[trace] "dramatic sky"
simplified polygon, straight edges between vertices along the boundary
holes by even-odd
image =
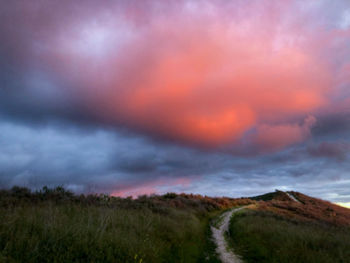
[[[102,192],[122,196],[169,192],[187,192],[218,196],[246,196],[264,193],[275,189],[299,191],[335,202],[350,203],[350,0],[234,0],[186,0],[170,1],[160,0],[80,1],[12,0],[0,2],[0,187],[19,185],[34,188],[62,185],[76,192]]]

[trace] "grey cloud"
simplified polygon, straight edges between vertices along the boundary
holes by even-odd
[[[313,135],[319,137],[325,137],[335,135],[339,138],[339,137],[343,137],[347,135],[349,133],[350,129],[350,113],[348,112],[338,112],[335,114],[329,114],[325,113],[321,116],[319,117],[317,122],[315,126],[313,127],[312,132]]]
[[[341,142],[342,141],[337,141],[335,142],[323,142],[317,145],[309,146],[308,149],[308,153],[312,156],[316,157],[320,157],[333,158],[339,161],[345,161],[350,150],[350,143],[345,141]]]
[[[279,153],[262,156],[248,157],[235,157],[231,155],[220,153],[209,153],[183,147],[155,143],[143,137],[118,133],[113,130],[93,129],[89,131],[65,124],[53,124],[34,127],[8,122],[1,120],[0,125],[0,187],[10,187],[14,185],[22,185],[33,188],[39,188],[45,185],[53,186],[62,185],[79,192],[113,192],[127,188],[132,189],[160,180],[164,180],[164,184],[157,188],[161,191],[184,191],[218,196],[222,195],[231,196],[246,196],[280,189],[295,190],[336,201],[350,201],[345,188],[349,183],[349,177],[348,172],[350,165],[345,162],[340,163],[328,158],[321,159],[310,156],[305,146]],[[167,180],[175,180],[187,177],[191,183],[184,185],[178,185],[172,188],[171,183],[167,184]],[[296,159],[293,155],[297,155],[301,158]]]

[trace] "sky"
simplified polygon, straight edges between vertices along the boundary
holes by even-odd
[[[120,196],[173,192],[195,193],[213,196],[251,196],[275,190],[293,190],[343,204],[350,204],[350,2],[346,0],[234,0],[186,0],[172,1],[156,0],[74,1],[15,0],[0,2],[0,187],[7,188],[17,185],[38,189],[45,185],[52,187],[60,185],[78,193],[105,193]]]

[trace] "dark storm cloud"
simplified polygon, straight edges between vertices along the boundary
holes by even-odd
[[[191,171],[199,172],[210,167],[208,161],[206,166],[203,166],[204,162],[201,158],[195,158],[196,154],[193,150],[188,150],[173,146],[154,145],[144,138],[118,133],[113,130],[93,129],[88,130],[63,123],[49,123],[45,125],[29,127],[31,126],[1,120],[0,125],[0,186],[5,187],[16,185],[23,185],[34,188],[44,185],[54,186],[63,185],[78,191],[103,191],[110,192],[128,185],[136,186],[145,182],[154,180],[162,176],[179,177],[187,176]]]
[[[316,125],[313,127],[312,132],[315,136],[320,136],[324,137],[329,136],[339,136],[346,135],[349,133],[350,129],[350,111],[348,108],[345,112],[343,111],[338,112],[335,114],[326,114],[320,117]]]
[[[33,127],[2,121],[0,123],[0,186],[5,187],[10,187],[14,185],[22,185],[33,188],[40,188],[44,185],[53,186],[61,185],[78,192],[105,192],[125,195],[169,191],[204,193],[210,195],[246,196],[278,189],[287,190],[292,189],[336,201],[350,201],[345,188],[350,185],[347,175],[347,171],[350,167],[346,162],[339,163],[335,158],[322,158],[311,156],[306,146],[300,146],[280,153],[257,157],[235,157],[226,154],[204,152],[172,145],[156,144],[145,138],[106,130],[94,129],[88,130],[60,124],[52,124]]]

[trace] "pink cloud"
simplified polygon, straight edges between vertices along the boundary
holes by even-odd
[[[257,144],[263,149],[274,150],[279,150],[291,145],[301,142],[308,138],[311,134],[310,130],[316,122],[315,117],[309,115],[304,121],[302,125],[295,124],[275,125],[268,125],[264,124],[258,127],[257,134],[255,139]]]
[[[334,74],[333,62],[325,58],[324,53],[339,47],[348,37],[348,30],[333,29],[327,31],[312,21],[306,7],[295,1],[260,1],[234,5],[222,5],[215,1],[199,5],[194,2],[183,1],[169,6],[156,2],[148,1],[143,12],[139,5],[127,7],[116,15],[110,10],[99,9],[93,19],[88,15],[80,14],[80,19],[72,19],[70,23],[47,38],[48,47],[41,57],[53,66],[57,72],[69,80],[74,88],[74,94],[82,101],[87,111],[101,121],[124,126],[155,138],[208,148],[216,148],[224,145],[239,143],[246,134],[255,129],[259,132],[254,142],[267,149],[280,149],[307,139],[310,135],[310,115],[316,116],[318,111],[331,106],[330,94],[334,93],[335,75],[340,76],[342,83],[348,79],[348,66],[344,66],[339,74]],[[297,124],[305,118],[304,125]]]
[[[122,190],[118,190],[111,193],[112,196],[116,196],[125,197],[131,196],[135,198],[141,195],[161,194],[167,192],[174,191],[173,188],[183,188],[188,186],[192,183],[192,178],[188,177],[182,177],[178,178],[164,178],[158,179],[154,181],[146,182],[142,183],[142,184],[123,187]]]

